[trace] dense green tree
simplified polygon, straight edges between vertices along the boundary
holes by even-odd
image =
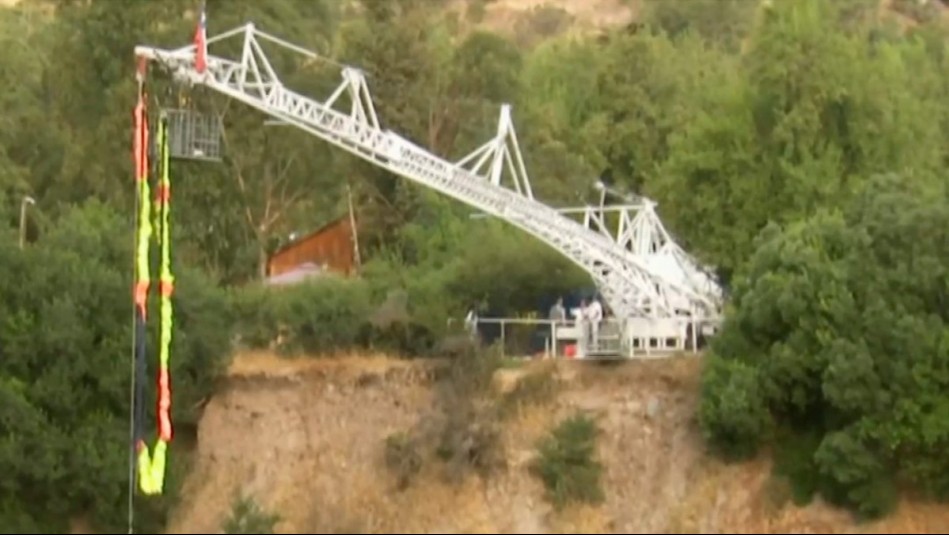
[[[790,474],[796,485],[820,492],[834,502],[855,506],[862,514],[877,515],[892,507],[895,481],[905,477],[938,497],[949,496],[943,448],[949,443],[945,392],[949,385],[949,308],[945,307],[949,298],[949,205],[945,188],[914,176],[884,176],[868,181],[842,213],[824,212],[783,229],[769,228],[735,286],[732,311],[715,346],[706,377],[700,420],[713,445],[732,454],[749,454],[776,429],[796,435],[815,435],[817,440],[797,443],[797,465]]]
[[[801,500],[817,492],[870,514],[886,510],[898,485],[907,480],[939,497],[949,494],[946,462],[947,277],[945,165],[949,160],[949,86],[945,23],[934,17],[893,18],[874,0],[648,2],[639,24],[594,36],[566,30],[564,12],[542,8],[526,18],[514,40],[465,27],[426,0],[385,0],[357,3],[305,0],[208,0],[209,35],[252,21],[261,29],[322,53],[318,60],[304,60],[269,43],[263,45],[285,84],[308,96],[323,99],[338,85],[340,62],[365,71],[382,125],[450,160],[457,159],[494,135],[499,105],[510,102],[536,196],[558,206],[593,200],[589,186],[597,177],[655,198],[666,224],[687,248],[732,276],[734,293],[704,376],[700,420],[712,447],[733,457],[751,454],[770,439],[776,441],[777,470],[792,479]],[[130,114],[135,96],[133,46],[143,43],[176,48],[192,42],[197,3],[47,0],[0,8],[0,244],[0,495],[0,524],[18,533],[62,531],[70,518],[82,516],[111,531],[124,521],[131,311],[130,294],[134,187],[129,155]],[[226,139],[223,163],[174,162],[173,232],[177,285],[174,357],[175,421],[186,438],[233,343],[312,353],[370,342],[419,355],[473,302],[505,315],[533,311],[551,296],[588,285],[587,276],[544,245],[502,222],[471,218],[469,207],[378,169],[293,128],[264,125],[263,114],[200,88],[179,88],[156,68],[148,76],[153,126],[161,108],[184,108],[221,117]],[[345,185],[353,189],[365,269],[356,281],[327,280],[282,291],[247,282],[260,276],[265,256],[294,233],[306,232],[346,212]],[[157,529],[184,471],[187,441],[175,442],[167,497],[139,502],[145,527]],[[405,295],[401,327],[381,329],[375,312],[398,302]],[[18,247],[19,209],[25,194],[38,200],[27,214],[27,247]],[[211,45],[212,54],[234,57],[240,39]]]
[[[687,32],[692,32],[703,37],[707,42],[719,44],[732,49],[737,49],[743,39],[751,29],[756,13],[765,2],[744,0],[645,0],[643,4],[644,12],[643,20],[647,24],[663,31],[673,38]]]
[[[0,238],[0,267],[4,281],[18,281],[0,288],[3,323],[0,327],[0,389],[9,402],[3,402],[1,462],[7,475],[0,499],[13,517],[0,517],[0,523],[27,532],[64,529],[48,522],[65,522],[75,515],[88,514],[104,526],[116,526],[120,520],[119,508],[124,504],[130,361],[122,355],[129,355],[131,326],[130,279],[131,240],[121,217],[104,204],[93,202],[66,212],[55,227],[48,229],[41,241],[20,252],[12,240]],[[222,294],[201,275],[180,268],[178,275],[178,290],[172,370],[176,400],[172,418],[184,429],[196,422],[198,401],[206,395],[229,342],[229,327]]]
[[[513,113],[529,175],[534,179],[532,183],[535,196],[551,204],[577,204],[586,198],[594,181],[606,166],[603,155],[606,151],[606,138],[610,135],[607,121],[600,120],[600,89],[596,83],[603,63],[604,48],[595,42],[570,38],[562,38],[540,44],[526,57],[521,82],[524,87]]]
[[[925,73],[921,80],[913,73],[936,67],[922,59],[921,48],[913,42],[873,43],[865,32],[835,33],[835,5],[817,1],[776,4],[753,35],[737,75],[728,75],[708,90],[711,106],[703,106],[672,138],[669,158],[662,162],[652,189],[667,209],[671,226],[689,243],[727,273],[740,265],[752,250],[754,237],[769,221],[784,223],[814,212],[818,208],[847,198],[866,177],[879,172],[932,171],[942,163],[945,152],[940,121],[942,107],[932,93],[935,89]]]

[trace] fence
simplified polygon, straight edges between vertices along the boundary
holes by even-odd
[[[484,346],[497,345],[502,355],[517,357],[569,358],[575,355],[585,358],[616,358],[626,355],[622,339],[623,331],[621,323],[614,318],[606,318],[600,323],[595,341],[590,339],[589,325],[584,326],[573,320],[562,322],[544,319],[524,318],[478,318],[476,327],[479,341]],[[649,346],[641,345],[634,350],[641,357],[660,357],[678,353],[690,348],[692,353],[699,353],[694,341],[687,336],[680,338],[659,338],[652,336],[638,341],[657,342]],[[456,319],[448,319],[449,326],[460,322]],[[668,345],[673,340],[677,340],[676,344]]]
[[[497,344],[503,356],[542,356],[546,358],[556,354],[553,338],[555,321],[549,320],[526,318],[478,318],[476,327],[479,343],[484,346]],[[465,321],[450,317],[447,321],[449,328],[458,325],[463,325]]]
[[[611,354],[620,352],[619,330],[614,319],[606,319],[601,323],[597,347],[587,347],[586,339],[587,333],[576,321],[559,322],[547,319],[523,318],[478,318],[476,327],[479,340],[482,345],[488,346],[497,344],[503,356],[556,358],[563,357],[569,353],[586,352],[592,350],[603,350]],[[456,320],[449,319],[449,325],[454,324]],[[583,345],[582,349],[576,345]]]
[[[503,356],[541,356],[548,358],[555,353],[554,330],[554,321],[550,320],[519,318],[479,318],[477,327],[481,343],[488,345],[497,343]]]

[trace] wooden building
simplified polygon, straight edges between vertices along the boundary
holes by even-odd
[[[292,277],[293,272],[301,272],[301,279],[305,276],[302,272],[330,272],[348,276],[353,274],[358,266],[357,243],[351,217],[344,216],[327,224],[315,231],[284,246],[272,254],[268,260],[267,271],[267,278],[275,281]]]

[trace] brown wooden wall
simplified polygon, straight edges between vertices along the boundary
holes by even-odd
[[[348,217],[344,217],[327,225],[313,233],[294,242],[275,252],[268,261],[268,276],[276,276],[294,269],[307,262],[320,266],[326,263],[328,270],[348,275],[352,274],[354,267],[354,250],[351,224]]]

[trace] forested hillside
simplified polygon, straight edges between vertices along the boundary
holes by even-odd
[[[321,61],[283,62],[281,73],[289,85],[308,95],[324,97],[338,84],[340,63],[363,67],[384,125],[441,155],[458,159],[494,134],[499,104],[510,101],[536,196],[557,207],[595,200],[597,178],[658,200],[660,215],[685,248],[716,267],[732,291],[726,322],[707,359],[699,417],[712,451],[732,459],[777,444],[778,468],[802,503],[817,494],[868,515],[884,513],[902,489],[949,498],[949,187],[949,32],[941,4],[874,0],[686,0],[630,3],[637,17],[631,24],[585,26],[554,8],[536,10],[511,31],[491,32],[488,1],[465,4],[402,0],[342,3],[330,0],[207,0],[209,35],[251,20],[264,30],[325,54]],[[77,516],[104,530],[125,530],[135,188],[130,155],[136,43],[176,47],[191,43],[196,20],[195,1],[143,2],[38,0],[0,8],[0,427],[0,525],[16,533],[63,532]],[[469,219],[470,209],[367,165],[291,128],[264,126],[264,116],[203,90],[174,87],[156,71],[149,78],[151,108],[186,106],[223,117],[226,156],[222,163],[175,162],[172,209],[176,308],[172,369],[176,434],[165,497],[138,501],[139,529],[159,529],[175,497],[193,427],[231,353],[238,347],[268,347],[279,336],[281,352],[317,354],[365,346],[411,356],[436,355],[448,322],[477,301],[500,315],[534,311],[540,297],[587,285],[587,278],[553,251],[497,221]],[[265,291],[258,283],[268,254],[297,234],[345,214],[347,185],[353,191],[364,264],[360,278],[323,280],[287,291]],[[396,289],[409,297],[395,321],[380,322],[375,312]]]

